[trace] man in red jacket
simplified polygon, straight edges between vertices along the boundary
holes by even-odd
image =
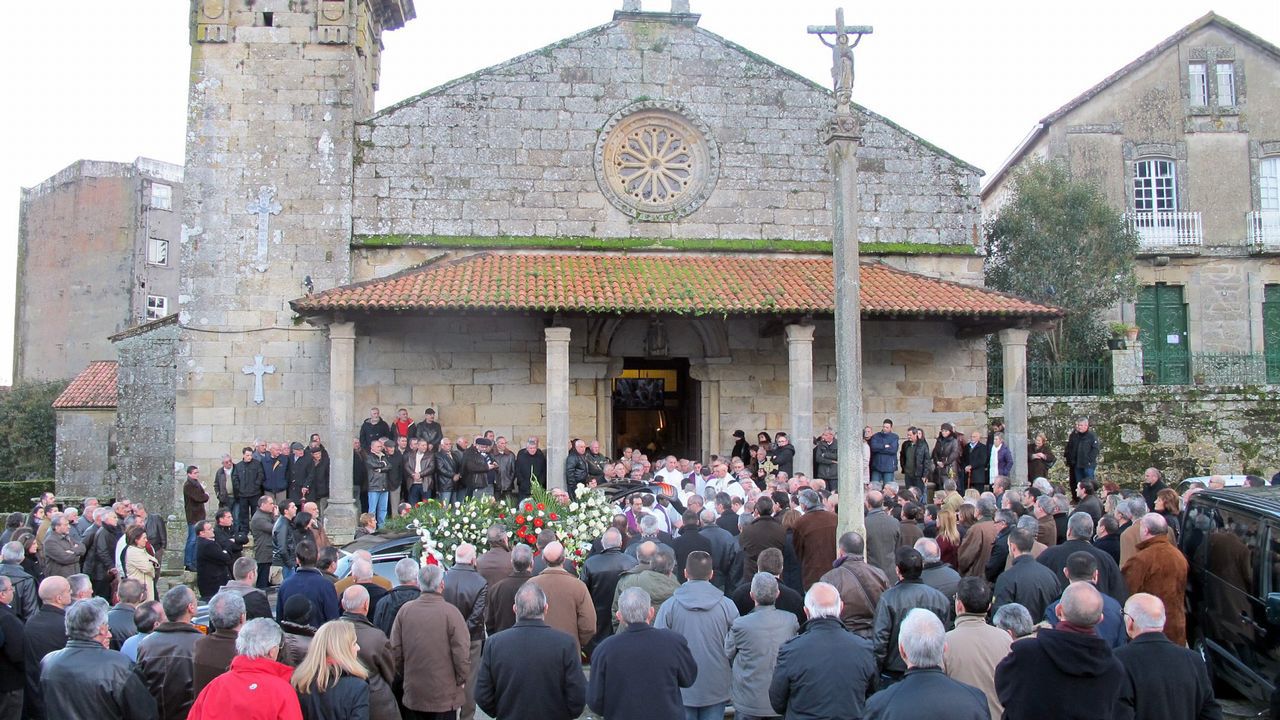
[[[200,692],[187,720],[301,720],[302,716],[296,693],[288,681],[293,669],[277,662],[282,636],[279,626],[268,618],[258,618],[245,623],[236,639],[237,656],[233,658],[228,672],[216,678]]]

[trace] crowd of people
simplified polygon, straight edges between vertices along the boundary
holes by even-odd
[[[1025,490],[1009,487],[1010,456],[998,426],[962,445],[958,431],[945,424],[931,450],[918,427],[901,444],[890,420],[864,433],[865,530],[837,535],[837,438],[829,428],[814,443],[814,478],[794,471],[794,449],[785,433],[760,433],[751,444],[740,431],[732,453],[703,462],[670,456],[652,464],[643,451],[626,447],[617,459],[601,456],[598,443],[576,440],[565,465],[570,489],[634,480],[642,482],[618,496],[615,519],[580,563],[571,560],[553,530],[543,530],[535,547],[513,541],[509,527],[489,527],[482,548],[463,543],[445,568],[429,553],[395,563],[393,581],[378,574],[367,551],[354,552],[345,578],[337,577],[339,553],[324,532],[328,458],[322,443],[254,443],[236,463],[225,456],[210,497],[195,466],[188,467],[184,495],[190,532],[183,563],[196,569],[194,588],[179,584],[160,594],[156,574],[166,546],[163,524],[128,500],[61,510],[51,493],[29,515],[10,518],[0,546],[0,718],[465,718],[577,718],[587,709],[605,718],[722,718],[730,705],[738,718],[932,718],[940,711],[954,718],[1220,718],[1204,663],[1186,647],[1184,604],[1187,564],[1176,544],[1182,497],[1149,468],[1138,492],[1096,482],[1097,439],[1082,418],[1063,453],[1072,471],[1070,488],[1039,477]],[[497,502],[519,499],[546,476],[546,460],[534,438],[517,454],[491,433],[453,445],[429,411],[420,423],[382,421],[375,409],[359,430],[357,461],[366,467],[364,530],[376,533],[389,509],[425,499],[490,496]],[[1021,460],[1047,471],[1055,456],[1041,435]],[[192,623],[205,600],[207,628]]]

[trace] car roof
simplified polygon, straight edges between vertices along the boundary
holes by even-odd
[[[1205,490],[1194,493],[1188,505],[1211,503],[1225,505],[1280,517],[1280,487],[1273,486],[1255,488],[1243,487],[1234,487],[1215,490]]]
[[[360,550],[364,550],[375,556],[386,551],[397,549],[407,544],[416,543],[416,536],[411,530],[397,533],[365,535],[341,547],[343,552],[350,554]]]

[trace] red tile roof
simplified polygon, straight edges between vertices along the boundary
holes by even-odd
[[[83,409],[96,408],[111,409],[117,407],[117,361],[94,361],[74,379],[52,404],[54,409]]]
[[[481,254],[407,270],[388,277],[340,287],[292,301],[294,310],[303,314],[349,310],[369,311],[530,310],[598,313],[653,312],[688,314],[830,314],[834,312],[833,264],[831,258],[779,258],[730,256],[578,254]],[[996,317],[1053,318],[1062,316],[1062,310],[986,289],[900,270],[870,261],[861,265],[861,299],[863,316]]]

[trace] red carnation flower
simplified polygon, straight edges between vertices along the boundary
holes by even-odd
[[[540,519],[535,519],[533,523],[535,527],[542,527],[544,522]]]
[[[549,516],[551,520],[556,521],[554,520],[558,520],[558,517],[556,513],[551,513]]]
[[[545,510],[545,506],[542,502],[537,504],[537,509],[540,510]]]
[[[523,515],[517,515],[516,517],[516,521],[518,524],[522,524],[526,521]]]
[[[526,503],[525,506],[525,511],[530,513],[533,509],[533,505],[530,503]]]

